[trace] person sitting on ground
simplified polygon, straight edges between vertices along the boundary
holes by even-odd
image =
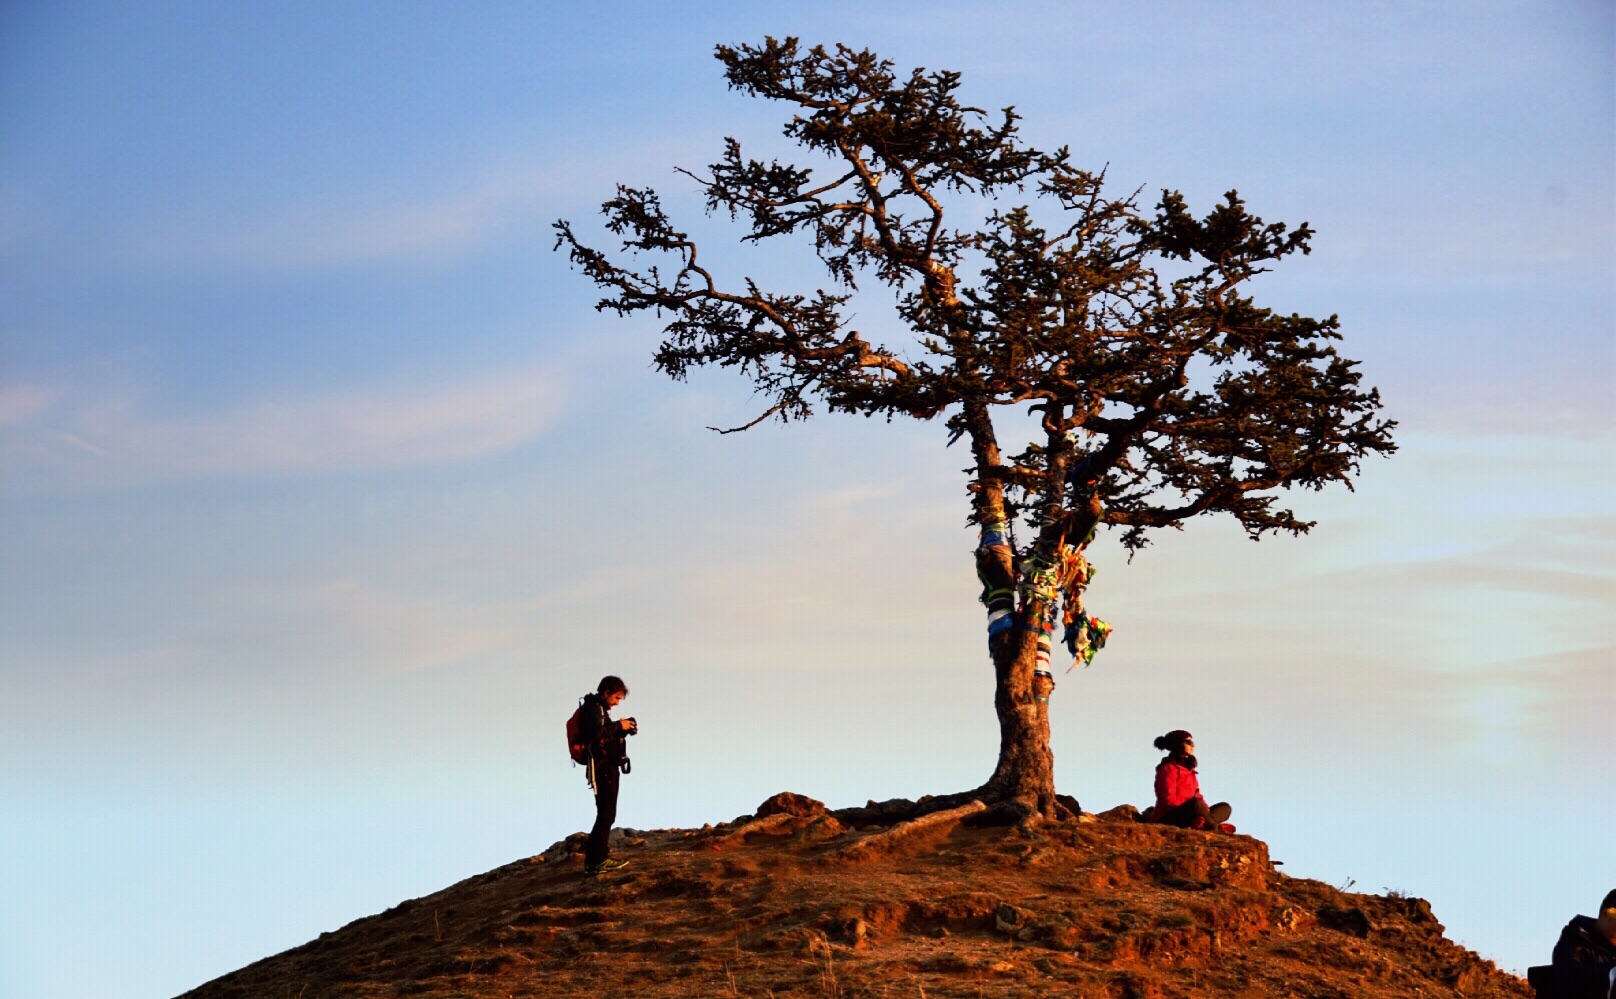
[[[1556,996],[1565,999],[1605,999],[1616,996],[1616,888],[1605,894],[1597,918],[1577,914],[1566,926],[1552,952],[1553,981],[1556,987]]]
[[[1193,736],[1186,730],[1175,730],[1154,739],[1155,748],[1170,752],[1156,767],[1155,782],[1156,803],[1144,813],[1147,820],[1181,827],[1234,832],[1236,827],[1226,822],[1233,809],[1226,801],[1209,806],[1199,791]]]
[[[586,873],[592,875],[625,867],[626,861],[609,859],[609,834],[615,821],[620,773],[629,771],[629,762],[626,752],[626,737],[637,733],[637,723],[632,717],[613,721],[609,711],[622,702],[629,692],[626,683],[616,675],[602,677],[596,693],[585,695],[579,714],[580,740],[589,748],[588,781],[594,793],[597,815],[585,849]]]

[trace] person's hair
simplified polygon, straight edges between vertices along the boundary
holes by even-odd
[[[613,675],[607,675],[601,679],[597,688],[597,694],[606,695],[620,691],[626,695],[628,691],[626,684],[620,677]]]
[[[1613,889],[1606,894],[1601,904],[1600,911],[1601,915],[1605,910],[1616,909],[1616,889]]]
[[[1185,730],[1174,730],[1156,738],[1153,743],[1156,749],[1169,751],[1176,753],[1181,751],[1186,743],[1192,741],[1191,733]]]

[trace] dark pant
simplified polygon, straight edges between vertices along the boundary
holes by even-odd
[[[609,834],[615,821],[620,777],[619,770],[615,764],[597,761],[595,765],[595,796],[597,815],[587,843],[585,854],[586,863],[590,865],[599,864],[609,856]]]
[[[1211,814],[1211,808],[1202,798],[1195,798],[1169,810],[1163,815],[1157,817],[1157,821],[1172,825],[1189,828],[1199,826],[1206,828],[1214,828],[1218,825]]]

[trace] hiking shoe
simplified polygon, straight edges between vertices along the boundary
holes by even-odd
[[[1226,802],[1220,802],[1210,808],[1208,817],[1209,823],[1214,829],[1226,822],[1232,813],[1232,807]]]
[[[609,858],[599,863],[586,866],[585,873],[589,875],[597,875],[601,873],[618,870],[627,866],[629,861]]]

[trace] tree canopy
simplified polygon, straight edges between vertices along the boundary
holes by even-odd
[[[1110,197],[1101,174],[1076,168],[1065,148],[1047,154],[1022,143],[1012,107],[992,116],[958,101],[959,73],[916,70],[901,80],[888,60],[839,45],[833,51],[770,38],[759,46],[717,47],[731,88],[794,105],[785,135],[833,161],[828,177],[805,165],[747,159],[733,137],[699,182],[710,208],[746,222],[745,242],[807,234],[827,270],[833,290],[767,292],[751,280],[727,289],[699,262],[695,243],[670,220],[654,190],[620,187],[602,210],[625,250],[669,253],[674,264],[634,270],[579,242],[568,222],[557,223],[561,243],[587,275],[612,293],[598,307],[626,314],[649,309],[672,316],[654,363],[675,379],[704,364],[738,368],[771,402],[763,417],[806,418],[818,401],[831,410],[946,418],[953,436],[970,436],[985,507],[1002,484],[1037,526],[1074,516],[1124,528],[1124,544],[1143,546],[1148,532],[1211,511],[1232,514],[1253,535],[1311,527],[1275,502],[1277,488],[1347,482],[1364,454],[1394,450],[1376,389],[1362,389],[1356,363],[1338,354],[1339,320],[1280,314],[1257,305],[1242,289],[1282,257],[1308,250],[1313,230],[1256,218],[1233,190],[1203,217],[1194,216],[1179,193],[1165,190],[1151,211],[1140,211],[1136,195]],[[858,280],[868,275],[897,289],[899,313],[919,338],[917,357],[851,330],[843,308]],[[1059,209],[1044,223],[1027,203],[994,209],[980,229],[960,231],[944,225],[950,195],[1000,196],[1027,193]],[[1042,416],[1043,438],[1009,460],[999,457],[992,408],[1025,404]],[[1067,474],[1081,461],[1092,490],[1066,489]]]

